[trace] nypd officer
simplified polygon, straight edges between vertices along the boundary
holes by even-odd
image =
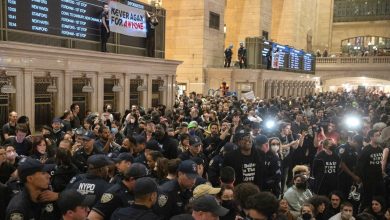
[[[6,219],[9,220],[38,219],[42,220],[49,219],[60,219],[60,214],[57,207],[56,207],[55,203],[48,203],[42,202],[42,195],[45,191],[49,191],[50,177],[49,173],[52,167],[42,164],[38,161],[34,159],[30,158],[22,158],[19,163],[18,168],[18,173],[20,180],[24,185],[24,189],[15,196],[13,197],[8,206],[6,212]]]
[[[87,161],[90,156],[98,154],[99,154],[103,153],[97,149],[94,145],[95,139],[94,140],[95,137],[92,131],[88,131],[82,136],[83,142],[83,146],[80,147],[74,152],[72,160],[79,170],[83,173],[87,172],[88,166]]]
[[[112,159],[115,163],[115,164],[117,170],[117,174],[110,180],[110,184],[112,184],[121,183],[124,178],[124,174],[131,166],[134,161],[134,159],[131,153],[127,153],[123,152],[125,153],[120,153],[116,158],[112,158]],[[111,153],[108,155],[112,154],[114,153]]]
[[[88,217],[89,220],[97,220],[110,219],[111,214],[119,207],[128,207],[134,203],[134,186],[137,179],[148,175],[148,169],[143,164],[139,163],[135,163],[124,172],[124,178],[121,182],[114,185],[107,190],[93,208],[91,212]]]
[[[93,155],[88,158],[87,162],[88,166],[88,170],[86,174],[82,174],[76,177],[72,178],[66,189],[75,189],[79,192],[84,195],[96,195],[96,200],[100,198],[103,194],[110,186],[108,182],[109,174],[109,166],[113,164],[113,163],[107,156],[102,154]]]
[[[197,166],[195,162],[191,160],[186,160],[181,162],[178,168],[178,178],[167,182],[160,187],[161,192],[158,198],[157,205],[155,211],[165,219],[169,219],[171,217],[185,212],[185,208],[189,201],[192,196],[192,189],[198,176],[197,170]]]
[[[156,203],[157,199],[157,190],[158,188],[156,182],[152,178],[148,177],[143,177],[136,180],[135,183],[134,190],[135,202],[129,207],[117,209],[113,214],[111,218],[112,220],[123,219],[132,219],[153,220],[162,219],[152,211],[152,206]]]

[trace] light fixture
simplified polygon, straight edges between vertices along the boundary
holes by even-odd
[[[112,87],[112,91],[115,92],[122,92],[123,90],[122,86],[120,85],[118,81],[115,77],[115,76],[114,74],[112,78],[114,79],[114,86]]]
[[[52,76],[51,78],[50,72],[48,72],[48,76],[51,82],[51,84],[47,87],[46,91],[49,93],[57,93],[58,91],[58,89],[56,85],[56,81]]]
[[[6,80],[7,82],[7,84],[3,85],[0,90],[1,93],[8,94],[12,94],[16,93],[16,88],[12,85],[10,77],[9,78],[6,74],[6,72],[7,71],[3,70],[0,76],[0,78],[2,78]]]
[[[82,88],[82,92],[88,93],[92,93],[94,92],[94,88],[91,85],[91,83],[89,79],[87,77],[86,79],[86,74],[83,74],[83,77],[86,83]]]
[[[137,88],[137,91],[140,92],[147,91],[147,86],[143,85],[139,85]]]

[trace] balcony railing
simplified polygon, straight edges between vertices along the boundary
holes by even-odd
[[[325,57],[327,58],[323,57],[316,58],[316,63],[319,64],[390,64],[390,56],[381,56],[379,57]]]

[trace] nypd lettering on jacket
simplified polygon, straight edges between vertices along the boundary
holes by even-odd
[[[96,185],[95,184],[87,183],[80,183],[78,188],[77,191],[84,195],[90,194],[94,194]]]

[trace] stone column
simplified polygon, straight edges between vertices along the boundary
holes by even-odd
[[[125,78],[123,73],[119,73],[121,74],[116,74],[116,77],[119,85],[122,86],[122,91],[120,92],[118,92],[118,100],[116,108],[117,108],[117,111],[121,112],[122,116],[123,115],[126,108],[125,91],[124,85],[126,84]]]
[[[124,76],[124,82],[123,86],[124,92],[124,105],[125,109],[129,109],[131,108],[130,103],[130,73],[125,73]]]
[[[65,104],[65,100],[66,96],[69,96],[69,94],[65,93],[64,90],[64,76],[63,72],[59,72],[61,73],[56,73],[52,74],[53,79],[56,83],[56,84],[58,91],[58,92],[53,94],[54,97],[56,97],[56,107],[54,113],[54,115],[60,115],[66,107],[70,108],[70,105],[66,106]],[[70,93],[70,97],[72,97],[72,94]],[[61,82],[63,83],[60,83]]]
[[[59,80],[58,85],[57,83],[59,91],[61,91],[61,88],[63,88],[64,94],[64,105],[62,109],[62,112],[69,106],[73,103],[73,78],[72,76],[73,72],[69,71],[64,71],[63,78],[63,80]]]
[[[24,105],[24,111],[21,115],[26,115],[30,120],[30,124],[31,132],[35,132],[35,119],[34,115],[35,111],[35,89],[34,91],[35,85],[33,71],[33,69],[24,69],[24,85],[23,83],[24,89],[23,97]]]
[[[103,112],[104,102],[104,83],[105,77],[104,77],[102,72],[98,72],[100,73],[97,73],[97,77],[96,88],[94,85],[94,94],[97,94],[97,98],[96,96],[95,99],[97,103],[97,111],[99,112]],[[114,109],[117,106],[113,106]]]
[[[14,97],[15,100],[12,100],[10,101],[15,103],[15,105],[11,110],[10,108],[11,111],[14,110],[20,115],[18,116],[26,114],[24,113],[25,109],[24,100],[22,96],[23,96],[24,92],[24,87],[23,72],[18,70],[19,71],[7,71],[7,76],[9,76],[15,79],[15,83],[13,83],[13,84],[16,89],[16,93]]]
[[[88,73],[86,76],[86,77],[89,81],[90,79],[91,85],[94,89],[94,91],[93,92],[89,94],[90,98],[90,108],[92,112],[102,112],[103,110],[104,88],[103,88],[104,84],[104,78],[102,82],[102,78],[99,79],[97,75],[99,73]],[[103,90],[102,92],[101,89],[103,89]],[[98,87],[101,86],[101,88]]]
[[[140,104],[140,105],[146,109],[148,105],[148,95],[149,87],[151,87],[151,83],[149,86],[149,74],[145,74],[141,76],[142,81],[142,85],[147,87],[147,90],[145,91],[140,92],[141,97]],[[151,101],[151,95],[150,97],[150,103]]]
[[[152,106],[152,77],[150,77],[149,73],[148,75],[146,83],[147,81],[147,98],[148,96],[147,101],[147,106],[146,104],[147,108],[148,108]]]

